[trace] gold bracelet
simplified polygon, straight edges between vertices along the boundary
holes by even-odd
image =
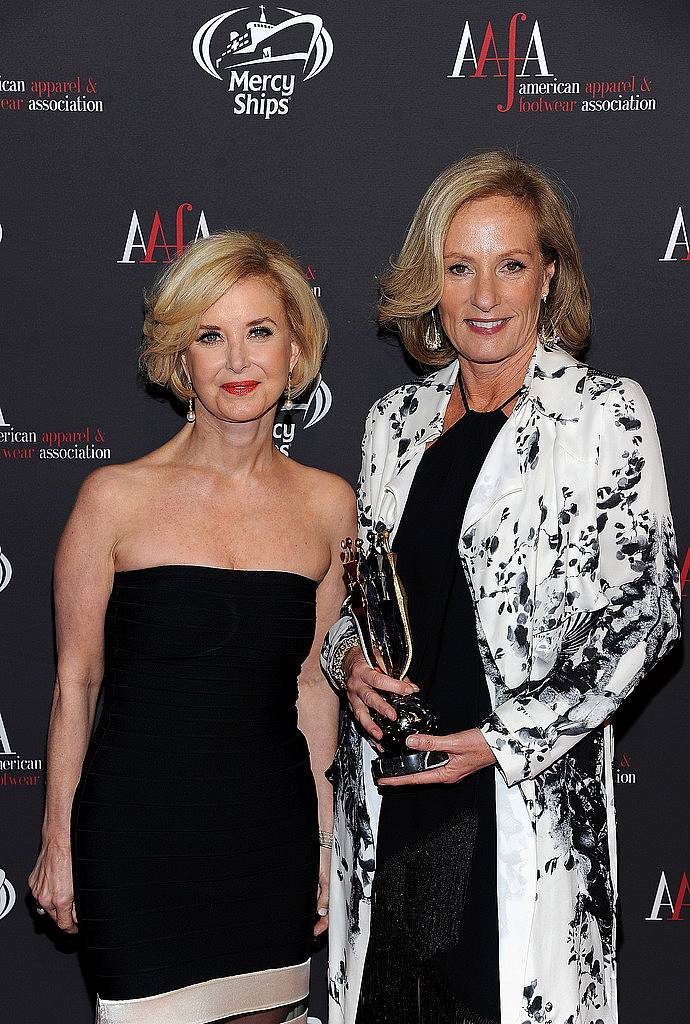
[[[333,844],[333,834],[334,833],[319,829],[319,845],[324,848],[331,849]]]
[[[343,662],[346,654],[355,646],[360,646],[360,641],[358,635],[344,637],[338,645],[337,649],[332,661],[331,670],[331,674],[340,689],[344,688],[345,680],[343,669]]]

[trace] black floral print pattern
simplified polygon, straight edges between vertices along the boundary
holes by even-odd
[[[679,637],[680,592],[674,533],[656,428],[645,394],[636,382],[593,370],[558,349],[538,346],[514,411],[494,443],[472,492],[461,529],[460,552],[475,604],[478,638],[493,710],[480,728],[497,758],[498,895],[501,938],[502,1015],[506,1021],[528,1024],[613,1024],[617,1021],[615,951],[616,870],[612,773],[612,713]],[[369,771],[374,752],[344,711],[336,765],[336,842],[331,895],[331,1022],[353,1024],[367,942],[379,799]],[[395,390],[373,405],[365,427],[358,495],[360,537],[380,520],[394,532],[425,443],[442,431],[443,415],[458,371],[455,364]],[[345,614],[324,639],[322,663],[326,673],[341,641],[354,630]]]

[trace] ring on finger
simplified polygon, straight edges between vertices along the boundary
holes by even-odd
[[[37,901],[35,904],[35,910],[37,914],[41,915],[45,915],[46,911]]]

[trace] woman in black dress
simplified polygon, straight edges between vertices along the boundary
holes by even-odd
[[[335,747],[336,702],[319,670],[317,638],[333,620],[343,595],[338,543],[354,522],[353,493],[340,478],[300,465],[279,452],[273,442],[274,417],[287,387],[288,402],[316,379],[326,338],[326,322],[302,272],[280,244],[255,234],[228,232],[193,243],[159,280],[147,299],[143,361],[152,380],[169,386],[188,406],[187,424],[162,447],[129,464],[99,468],[85,480],[61,539],[54,568],[58,666],[48,745],[49,772],[42,849],[29,881],[38,908],[69,933],[78,929],[87,969],[96,991],[98,1024],[196,1024],[223,1019],[261,1024],[306,1020],[311,941],[326,928],[333,796],[323,774]],[[90,737],[101,682],[104,699],[100,720]]]

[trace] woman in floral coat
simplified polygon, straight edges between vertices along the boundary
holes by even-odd
[[[589,299],[568,214],[555,188],[542,172],[509,154],[491,151],[466,158],[443,172],[422,199],[398,260],[382,282],[381,321],[396,326],[410,355],[437,370],[390,393],[373,406],[366,421],[358,499],[360,539],[380,522],[389,529],[409,598],[413,643],[424,650],[402,682],[368,668],[346,612],[323,641],[322,666],[347,697],[334,769],[336,804],[330,904],[330,1024],[615,1024],[616,1020],[616,868],[611,714],[679,637],[679,588],[673,527],[656,427],[647,399],[637,382],[592,369],[577,358],[589,340]],[[382,734],[370,712],[394,716],[385,694],[411,692],[415,685],[438,714],[441,735],[412,737],[409,746],[448,752],[448,765],[376,786],[370,772]]]

